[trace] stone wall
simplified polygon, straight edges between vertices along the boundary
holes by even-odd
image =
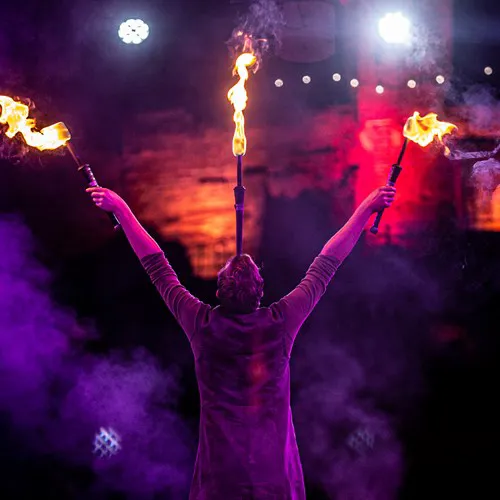
[[[181,112],[161,112],[139,116],[135,122],[129,125],[125,138],[123,183],[127,196],[141,220],[156,227],[164,238],[178,241],[187,247],[196,273],[202,277],[213,277],[220,266],[235,250],[235,221],[233,188],[236,182],[236,161],[231,151],[232,131],[196,125],[191,117]],[[255,255],[260,244],[260,226],[266,195],[295,197],[304,189],[321,188],[328,189],[340,177],[348,164],[348,153],[356,140],[356,122],[351,110],[341,108],[305,116],[303,121],[285,126],[247,123],[248,150],[244,160],[244,184],[246,188],[244,238],[244,251]]]

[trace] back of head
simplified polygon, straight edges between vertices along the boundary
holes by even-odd
[[[235,313],[249,313],[254,311],[259,307],[261,299],[263,295],[263,281],[259,269],[251,257],[247,254],[232,257],[218,273],[218,287],[217,294],[222,306]]]

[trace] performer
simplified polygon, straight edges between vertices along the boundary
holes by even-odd
[[[219,272],[217,296],[221,305],[214,308],[199,301],[182,286],[159,246],[141,225],[123,199],[114,192],[100,187],[88,189],[97,207],[116,215],[133,249],[168,307],[186,334],[193,352],[201,402],[199,446],[189,500],[230,500],[255,499],[305,500],[303,476],[290,409],[290,357],[295,338],[302,324],[313,310],[339,266],[350,253],[372,214],[389,207],[394,199],[396,188],[385,186],[374,191],[364,200],[344,226],[325,245],[310,267],[301,283],[289,294],[269,307],[260,307],[263,290],[263,281],[258,268],[250,256],[245,254],[231,258]]]

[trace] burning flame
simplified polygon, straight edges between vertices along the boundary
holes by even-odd
[[[257,62],[257,58],[253,52],[245,52],[236,59],[233,74],[238,74],[239,80],[229,91],[227,95],[228,99],[234,107],[234,115],[233,119],[235,123],[235,131],[233,139],[233,154],[236,156],[244,155],[246,151],[246,139],[244,127],[245,123],[243,112],[247,105],[248,97],[245,84],[249,77],[248,68],[252,66]]]
[[[69,131],[63,123],[59,122],[44,128],[39,131],[33,130],[35,127],[35,120],[28,118],[29,114],[29,107],[6,96],[0,96],[0,103],[1,109],[0,120],[0,124],[7,124],[8,128],[5,133],[7,137],[12,138],[18,133],[22,134],[27,145],[34,147],[40,150],[54,150],[66,144],[71,138]]]
[[[454,124],[438,121],[436,113],[430,113],[423,117],[420,116],[419,112],[415,111],[413,115],[407,121],[404,127],[403,134],[405,137],[423,147],[427,146],[437,137],[440,143],[443,144],[443,136],[450,133],[458,128]],[[445,146],[445,153],[449,154],[449,149]]]

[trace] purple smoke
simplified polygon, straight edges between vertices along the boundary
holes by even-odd
[[[471,151],[460,150],[455,144],[457,139],[450,139],[448,143],[450,149],[449,160],[474,160],[469,178],[470,184],[476,191],[476,200],[482,211],[488,212],[493,193],[500,184],[500,162],[496,158],[500,151],[500,144],[497,139],[497,145],[489,150]],[[463,119],[469,123],[470,128],[485,136],[498,138],[498,132],[500,125],[497,118],[499,104],[491,88],[483,85],[473,85],[465,90],[459,97],[464,104]],[[471,150],[474,145],[470,145]]]
[[[475,210],[477,219],[486,222],[492,222],[494,219],[494,194],[500,184],[500,162],[494,158],[490,158],[485,160],[479,161],[473,165],[469,181],[475,192]]]
[[[462,97],[465,113],[464,119],[470,124],[471,128],[486,131],[495,134],[497,133],[499,124],[497,119],[499,103],[491,88],[483,85],[472,85],[463,92]]]
[[[297,371],[303,374],[304,384],[297,393],[294,413],[297,424],[304,428],[304,439],[299,441],[301,453],[307,476],[336,498],[342,500],[362,498],[366,500],[393,499],[400,484],[402,468],[401,446],[396,437],[391,419],[381,411],[375,408],[373,402],[363,400],[359,395],[366,387],[370,369],[365,367],[354,356],[325,337],[316,338],[314,345],[309,343],[299,357]]]
[[[50,388],[51,384],[60,374],[66,357],[70,351],[69,343],[72,335],[78,333],[79,328],[73,314],[66,310],[54,306],[47,293],[51,281],[50,274],[43,266],[37,263],[33,255],[33,248],[31,235],[15,216],[0,221],[0,316],[0,379],[1,391],[0,408],[9,412],[18,427],[33,427],[46,421],[52,403]]]
[[[456,148],[450,151],[450,153],[446,156],[451,160],[486,160],[491,158],[497,154],[500,150],[500,144],[490,151],[462,151]]]
[[[85,449],[89,444],[100,426],[113,428],[121,437],[122,448],[117,455],[107,459],[94,458],[93,466],[103,482],[112,486],[119,484],[129,493],[151,495],[158,492],[168,493],[170,498],[181,498],[189,484],[191,461],[189,450],[189,434],[179,419],[169,407],[175,400],[177,393],[175,378],[163,372],[149,354],[138,351],[129,359],[118,352],[107,359],[92,359],[87,367],[79,372],[75,385],[68,394],[61,411],[64,423],[69,430],[84,423],[88,433],[76,436],[75,449]],[[86,422],[82,421],[82,415],[86,415]]]
[[[257,58],[257,63],[253,66],[252,71],[257,72],[261,64],[262,58],[267,51],[280,46],[281,31],[284,25],[284,20],[282,10],[275,0],[256,0],[250,6],[248,11],[238,24],[237,28],[234,29],[228,44],[234,56],[237,57],[242,51],[245,46],[247,39],[251,40],[251,44]]]
[[[96,490],[112,489],[126,492],[139,498],[162,492],[172,499],[183,498],[188,487],[192,464],[192,441],[187,429],[173,410],[178,392],[175,376],[164,372],[151,355],[140,351],[130,354],[117,352],[104,358],[87,354],[76,345],[83,338],[96,333],[82,326],[74,312],[57,304],[51,297],[51,273],[36,259],[34,243],[30,232],[18,217],[3,217],[0,221],[0,366],[0,411],[8,414],[14,428],[21,432],[34,453],[50,453],[69,463],[91,466],[99,479]],[[122,437],[122,448],[117,455],[108,459],[100,459],[92,453],[94,436],[101,426],[114,428]]]
[[[500,162],[493,158],[481,161],[475,163],[472,170],[471,177],[476,185],[489,192],[493,192],[500,184]]]
[[[306,475],[313,482],[321,485],[330,496],[338,500],[396,500],[405,469],[403,445],[399,437],[402,422],[413,419],[424,391],[423,357],[427,341],[425,316],[443,307],[438,284],[407,256],[386,250],[385,258],[364,256],[357,260],[347,259],[297,342],[292,357],[292,377],[296,388],[292,401],[299,445]]]

